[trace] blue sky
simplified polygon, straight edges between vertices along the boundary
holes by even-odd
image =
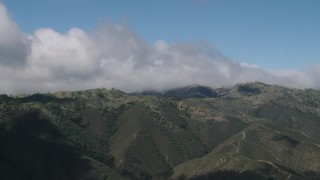
[[[60,32],[65,32],[75,26],[89,31],[104,21],[125,22],[142,38],[149,43],[154,43],[157,39],[162,39],[168,42],[190,42],[207,41],[227,56],[236,61],[256,64],[264,68],[279,69],[291,69],[302,70],[306,65],[320,63],[320,1],[316,0],[202,0],[163,0],[159,1],[143,0],[136,1],[126,0],[109,1],[103,0],[56,0],[52,1],[44,0],[30,0],[26,1],[16,0],[2,0],[23,32],[30,33],[41,27],[49,27]]]

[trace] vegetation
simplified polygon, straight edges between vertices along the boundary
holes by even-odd
[[[117,90],[96,89],[83,91],[14,96],[0,95],[0,177],[6,179],[150,179],[229,179],[320,179],[320,133],[320,92],[316,90],[300,90],[268,85],[256,82],[239,85],[231,88],[222,88],[214,90],[208,87],[192,86],[171,90],[161,93],[152,91],[132,94],[127,94]]]

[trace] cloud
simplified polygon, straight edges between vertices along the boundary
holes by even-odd
[[[209,44],[204,42],[195,43],[191,42],[170,44],[163,40],[159,40],[152,44],[148,44],[127,26],[123,24],[105,23],[99,26],[95,30],[88,32],[78,28],[73,28],[63,34],[49,28],[40,28],[32,34],[24,35],[8,14],[4,6],[0,4],[0,22],[5,22],[0,24],[0,79],[1,93],[28,93],[86,89],[103,87],[110,88],[114,87],[127,92],[146,89],[162,90],[192,84],[200,84],[214,87],[229,86],[239,83],[258,81],[268,83],[300,88],[309,87],[319,87],[319,82],[313,78],[315,74],[319,74],[319,67],[308,73],[289,70],[277,71],[264,69],[256,65],[236,62],[225,56]]]
[[[26,37],[20,32],[18,27],[15,22],[11,20],[4,5],[0,4],[0,59],[0,64],[6,66],[14,66],[16,67],[25,65],[27,56],[29,52],[29,43]]]

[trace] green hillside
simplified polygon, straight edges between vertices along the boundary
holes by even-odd
[[[38,94],[23,96],[14,96],[0,95],[0,179],[139,179],[316,179],[320,177],[320,92],[316,90],[297,90],[255,82],[238,85],[228,88],[213,89],[200,86],[191,86],[160,92],[144,92],[127,94],[115,89],[98,89],[70,92],[59,92],[51,94]]]

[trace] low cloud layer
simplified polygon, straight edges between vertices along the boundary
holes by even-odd
[[[0,93],[22,93],[47,92],[96,88],[117,88],[127,92],[146,89],[160,90],[193,84],[207,85],[213,87],[229,86],[238,83],[259,81],[271,84],[277,84],[291,87],[302,88],[309,87],[318,89],[320,81],[315,78],[320,76],[320,65],[312,66],[308,73],[288,70],[278,71],[264,69],[254,65],[236,62],[226,57],[217,50],[206,43],[180,43],[170,44],[162,40],[157,41],[151,45],[147,43],[127,26],[123,24],[106,23],[97,27],[93,32],[87,32],[78,28],[73,28],[64,34],[55,31],[49,28],[40,28],[32,34],[23,34],[8,14],[5,6],[0,4]]]

